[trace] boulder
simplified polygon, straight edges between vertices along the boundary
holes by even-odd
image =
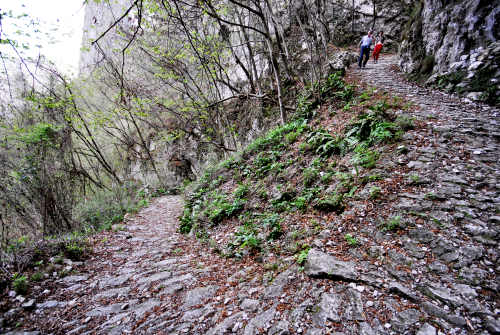
[[[310,249],[305,265],[305,273],[311,277],[320,278],[326,278],[334,280],[355,281],[359,278],[359,274],[355,267],[355,263],[351,262],[340,261],[334,257],[324,253],[316,249]]]

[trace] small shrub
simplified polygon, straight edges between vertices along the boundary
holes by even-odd
[[[295,142],[299,135],[297,132],[292,132],[288,134],[285,137],[287,143],[291,144]]]
[[[332,172],[326,172],[328,173],[324,173],[321,177],[321,182],[325,184],[327,184],[331,182],[332,178],[334,173]]]
[[[237,198],[241,198],[247,194],[249,189],[248,185],[242,184],[233,192],[234,197]]]
[[[373,143],[379,143],[390,142],[395,136],[397,132],[398,128],[394,123],[390,122],[376,122],[374,125],[372,130],[370,134],[370,141]]]
[[[191,208],[186,206],[184,209],[183,214],[180,219],[181,223],[179,229],[180,233],[187,234],[191,231],[193,223],[192,216],[192,210]]]
[[[27,277],[25,275],[21,275],[17,273],[13,275],[13,281],[12,283],[14,291],[18,294],[19,294],[23,295],[27,293],[28,289]]]
[[[267,200],[268,198],[268,193],[265,188],[262,188],[258,190],[257,194],[259,198],[263,200]]]
[[[406,115],[401,115],[396,118],[395,123],[399,128],[405,131],[409,130],[414,129],[415,125],[414,124],[414,118]]]
[[[299,148],[300,152],[305,152],[311,150],[311,146],[310,144],[306,142],[303,142],[299,144]]]
[[[53,261],[54,264],[63,264],[63,260],[64,260],[62,256],[63,255],[59,255],[55,257]]]
[[[421,180],[420,176],[416,174],[413,174],[409,176],[410,182],[413,184],[417,185],[419,184]]]
[[[426,198],[424,199],[433,200],[437,199],[437,195],[436,194],[432,192],[427,192],[429,193],[426,193],[424,197]]]
[[[297,262],[300,265],[304,265],[304,264],[307,259],[310,248],[308,245],[304,245],[298,255],[296,256]]]
[[[344,209],[343,196],[343,194],[338,194],[336,193],[325,197],[324,198],[319,200],[314,206],[316,209],[326,211],[333,211],[337,213],[341,213]]]
[[[285,212],[290,210],[290,203],[287,201],[275,201],[277,202],[273,202],[272,205],[275,211],[279,213]]]
[[[277,214],[273,214],[269,216],[262,220],[262,224],[266,227],[270,228],[269,229],[268,239],[273,240],[275,240],[279,238],[284,233],[280,224],[281,220],[279,215]]]
[[[293,203],[293,204],[298,210],[305,211],[307,207],[308,202],[307,198],[303,196],[298,196],[300,197],[297,197]]]
[[[376,186],[370,188],[369,195],[370,193],[370,199],[376,199],[380,197],[381,193],[381,188]]]
[[[303,183],[305,187],[309,187],[310,186],[315,182],[317,178],[319,173],[317,169],[312,167],[311,168],[307,168],[303,170]]]
[[[353,163],[369,169],[375,167],[377,161],[379,157],[379,153],[378,152],[374,150],[370,150],[366,144],[364,143],[360,143],[362,144],[357,145],[354,151],[356,153],[355,154],[352,159]]]
[[[391,217],[388,221],[383,224],[383,231],[390,231],[397,230],[400,228],[401,224],[401,216],[393,216],[395,217]]]
[[[76,242],[68,243],[65,247],[65,252],[66,256],[72,260],[79,260],[83,258],[84,250],[85,249]]]
[[[344,238],[347,242],[349,245],[354,247],[357,246],[358,242],[357,239],[350,234],[346,234],[345,233]]]
[[[41,272],[38,272],[34,273],[31,277],[31,281],[36,282],[38,282],[42,280],[43,278],[43,274]]]
[[[230,243],[229,247],[233,249],[236,248],[247,248],[251,251],[259,251],[261,242],[259,238],[257,238],[257,230],[254,224],[250,222],[244,222],[243,226],[239,227],[236,233],[235,232],[235,237],[234,241]]]
[[[339,137],[334,137],[324,130],[320,129],[310,134],[307,139],[307,142],[310,146],[310,148],[323,157],[327,157],[333,154],[340,154],[343,150],[345,144],[343,138]]]

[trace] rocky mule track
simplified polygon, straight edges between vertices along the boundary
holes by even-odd
[[[332,334],[496,334],[500,333],[499,264],[500,215],[499,109],[461,100],[456,97],[406,83],[395,67],[396,57],[385,56],[376,64],[369,63],[365,70],[353,65],[348,74],[367,85],[405,98],[417,105],[415,116],[427,125],[422,129],[406,133],[403,139],[404,153],[391,160],[384,159],[381,163],[389,172],[393,166],[406,166],[411,172],[412,191],[396,195],[391,206],[397,213],[410,213],[413,220],[408,228],[396,233],[385,233],[373,225],[366,224],[363,247],[341,258],[330,254],[323,247],[337,227],[327,224],[312,244],[304,269],[300,269],[293,257],[286,258],[270,278],[264,264],[245,258],[241,261],[222,258],[194,238],[177,233],[177,218],[183,209],[181,197],[168,196],[157,199],[147,208],[124,223],[125,230],[98,236],[94,256],[84,264],[69,264],[76,273],[40,288],[35,303],[10,310],[11,314],[31,309],[20,323],[34,333],[73,334]]]

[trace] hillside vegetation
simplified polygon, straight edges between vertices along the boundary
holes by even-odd
[[[362,228],[353,224],[352,217],[357,206],[362,203],[369,210],[364,224],[371,223],[380,230],[397,230],[403,223],[398,213],[393,213],[386,208],[388,195],[402,187],[404,183],[395,183],[391,170],[401,168],[385,163],[397,159],[399,153],[405,153],[405,147],[397,144],[405,131],[414,127],[414,122],[405,112],[411,105],[405,105],[401,99],[372,89],[362,89],[347,83],[336,73],[312,87],[305,87],[297,98],[297,106],[293,121],[273,129],[230,158],[207,170],[200,179],[188,187],[186,205],[179,230],[184,233],[192,232],[198,237],[205,240],[219,252],[228,257],[274,252],[278,254],[295,254],[308,249],[312,237],[330,226],[340,233],[330,235],[332,242],[355,246],[361,243],[365,234],[357,231]]]

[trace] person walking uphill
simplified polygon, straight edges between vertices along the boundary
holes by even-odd
[[[368,60],[370,56],[370,49],[372,42],[372,31],[369,31],[367,35],[363,37],[359,44],[360,48],[360,54],[358,64],[359,67],[365,67]]]
[[[380,31],[376,38],[376,42],[373,53],[373,57],[374,63],[377,63],[378,61],[379,56],[383,46],[385,39],[384,35],[382,31]]]

